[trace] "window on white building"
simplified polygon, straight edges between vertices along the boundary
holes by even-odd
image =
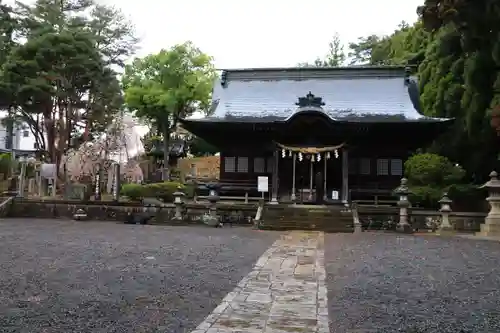
[[[24,130],[23,133],[23,137],[29,137],[29,131],[28,130]]]

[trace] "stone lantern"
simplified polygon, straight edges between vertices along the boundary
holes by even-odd
[[[397,226],[397,231],[407,233],[411,233],[412,229],[409,223],[409,217],[408,210],[411,204],[408,198],[410,193],[409,189],[407,185],[407,178],[402,178],[399,186],[394,191],[399,197],[397,204],[400,209],[399,212],[399,222]]]
[[[487,188],[489,195],[486,199],[490,205],[490,210],[485,220],[485,223],[481,225],[481,232],[478,234],[481,236],[500,236],[500,181],[497,172],[493,171],[489,175],[491,179],[480,188]]]
[[[183,197],[185,196],[185,193],[180,190],[183,189],[179,186],[177,189],[177,191],[173,193],[174,198],[175,212],[174,220],[182,220],[183,218],[182,214],[182,210],[184,203]]]
[[[73,216],[73,219],[79,221],[85,220],[89,217],[88,216],[85,210],[80,208],[76,210]]]
[[[441,206],[440,210],[442,218],[442,221],[440,225],[440,231],[450,231],[454,229],[450,223],[449,216],[452,211],[451,206],[452,200],[450,199],[449,198],[447,193],[445,191],[442,198],[439,202]]]
[[[212,216],[216,216],[216,204],[220,199],[219,194],[218,196],[219,185],[216,183],[210,183],[206,185],[209,191],[208,201],[210,202],[210,215]]]

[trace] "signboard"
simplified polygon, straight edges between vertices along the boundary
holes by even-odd
[[[339,192],[335,190],[333,190],[332,193],[332,200],[339,200]]]
[[[56,178],[57,173],[56,170],[56,164],[51,164],[45,163],[41,165],[40,170],[40,176],[46,179],[52,179]]]
[[[258,176],[258,191],[263,193],[269,191],[268,181],[268,177],[266,176]]]

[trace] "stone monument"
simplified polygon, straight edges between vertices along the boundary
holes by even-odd
[[[485,224],[481,224],[481,231],[475,234],[478,236],[500,237],[500,181],[497,172],[493,171],[489,175],[491,179],[480,188],[487,188],[489,195],[486,199],[490,205],[490,210],[485,220]]]

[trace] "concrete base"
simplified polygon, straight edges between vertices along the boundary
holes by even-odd
[[[411,225],[407,224],[398,224],[396,230],[397,232],[401,233],[405,233],[409,234],[413,233],[413,229],[412,229]]]
[[[354,233],[361,233],[363,232],[361,224],[354,224]]]
[[[475,234],[478,236],[487,237],[500,237],[500,220],[498,219],[486,218],[486,222],[479,227],[481,227],[481,231]]]
[[[437,235],[446,236],[451,236],[456,235],[457,232],[452,228],[454,227],[445,227],[437,230],[436,233]]]

